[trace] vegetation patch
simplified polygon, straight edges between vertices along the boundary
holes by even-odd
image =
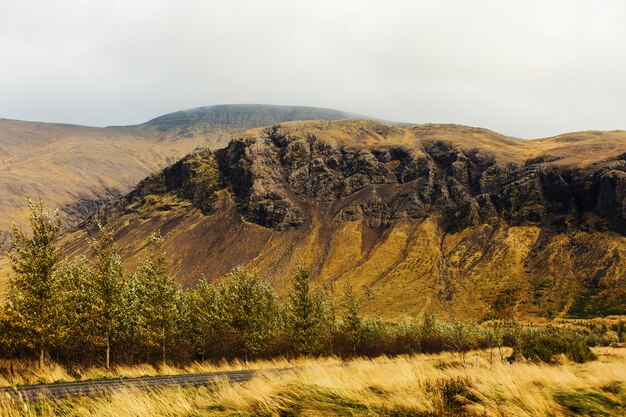
[[[534,336],[532,336],[515,349],[512,357],[516,358],[520,356],[527,359],[549,363],[554,363],[559,355],[564,355],[569,359],[578,363],[583,363],[598,358],[591,350],[585,340],[579,335],[569,331],[553,330]]]
[[[566,392],[558,393],[554,395],[556,402],[566,409],[572,416],[586,416],[595,417],[612,416],[617,415],[618,410],[623,410],[623,405],[616,401],[601,393],[595,392]]]
[[[609,291],[601,291],[597,289],[589,289],[583,294],[577,297],[567,314],[571,317],[578,318],[583,318],[602,317],[610,315],[622,315],[626,314],[626,290],[621,288],[616,288]]]
[[[602,391],[614,394],[619,394],[623,392],[624,388],[622,382],[618,381],[614,381],[602,387]]]

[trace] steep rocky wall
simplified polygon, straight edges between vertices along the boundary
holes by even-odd
[[[522,164],[499,164],[494,155],[477,149],[461,150],[442,140],[429,141],[421,149],[394,145],[373,147],[338,146],[312,136],[304,137],[284,135],[277,127],[265,129],[262,135],[233,141],[227,148],[213,152],[206,150],[198,151],[144,182],[130,197],[147,193],[176,191],[181,197],[189,199],[205,212],[210,212],[214,192],[222,188],[231,190],[242,213],[248,221],[277,230],[296,228],[312,219],[312,211],[321,206],[328,207],[333,221],[352,221],[365,219],[370,226],[384,227],[401,218],[423,218],[433,215],[441,215],[445,229],[452,232],[481,224],[535,225],[554,228],[558,231],[591,229],[626,234],[626,162],[618,159],[583,168],[564,168],[539,159]],[[165,184],[163,189],[154,188],[154,181]]]

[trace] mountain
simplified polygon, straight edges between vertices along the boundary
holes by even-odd
[[[266,126],[288,121],[309,120],[333,120],[353,118],[362,118],[364,117],[336,110],[302,106],[288,106],[253,104],[245,105],[220,105],[201,107],[184,111],[175,112],[158,117],[147,122],[146,124],[166,128],[176,128],[202,124],[207,125],[233,126],[239,128],[249,129],[255,127]]]
[[[99,128],[73,125],[30,122],[0,119],[0,189],[4,191],[0,203],[0,243],[6,239],[12,220],[24,225],[27,215],[25,208],[26,196],[41,198],[54,208],[59,208],[67,225],[76,225],[92,213],[99,204],[128,192],[143,178],[153,172],[173,163],[196,148],[202,146],[217,148],[226,146],[232,138],[250,128],[274,124],[284,121],[319,119],[323,120],[345,118],[350,114],[334,110],[308,107],[258,105],[224,105],[198,108],[164,115],[141,125]]]
[[[449,316],[486,318],[493,309],[512,308],[527,316],[597,315],[626,312],[626,132],[581,132],[528,141],[509,138],[488,130],[456,125],[399,126],[364,120],[287,122],[246,132],[220,150],[199,149],[161,171],[144,179],[132,192],[99,209],[98,215],[114,228],[122,253],[134,263],[148,235],[158,228],[165,236],[172,272],[184,285],[193,285],[202,275],[215,280],[240,263],[255,268],[285,294],[291,269],[298,263],[309,264],[317,286],[339,293],[348,281],[364,299],[363,311],[388,317],[427,311]],[[67,254],[85,253],[85,237],[95,231],[93,218],[63,239]]]

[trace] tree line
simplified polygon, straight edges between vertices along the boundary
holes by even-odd
[[[238,267],[214,283],[202,278],[193,289],[182,289],[167,271],[167,257],[163,247],[164,238],[157,231],[150,236],[144,258],[132,272],[126,272],[110,229],[99,222],[97,236],[88,240],[94,256],[63,259],[57,245],[60,228],[59,216],[46,211],[43,203],[29,201],[31,234],[14,225],[11,251],[7,253],[13,272],[9,280],[6,299],[0,309],[0,356],[7,358],[37,358],[41,368],[48,357],[63,364],[104,365],[107,369],[113,364],[172,362],[179,364],[195,360],[248,359],[282,356],[372,356],[448,350],[458,351],[464,361],[464,352],[473,348],[493,348],[503,360],[501,348],[505,345],[515,346],[523,339],[524,329],[518,324],[502,319],[493,321],[493,326],[479,326],[475,323],[456,320],[446,323],[429,314],[414,319],[402,318],[392,323],[376,318],[365,318],[359,313],[360,301],[351,287],[347,284],[341,297],[336,298],[312,286],[309,270],[304,266],[297,266],[293,272],[289,296],[280,300],[270,283],[257,275],[254,270]]]

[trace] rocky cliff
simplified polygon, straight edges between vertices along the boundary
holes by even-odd
[[[135,190],[100,212],[118,232],[119,242],[127,253],[137,253],[137,243],[156,227],[168,234],[168,249],[173,260],[172,269],[184,283],[191,284],[202,274],[215,279],[239,263],[254,266],[283,289],[289,271],[298,261],[311,265],[319,285],[332,292],[348,281],[361,292],[368,312],[386,315],[432,310],[440,314],[485,317],[504,300],[521,313],[532,315],[584,315],[626,313],[624,273],[626,269],[626,135],[622,132],[587,132],[533,141],[514,140],[483,129],[449,125],[393,126],[371,121],[285,123],[249,132],[219,150],[200,149],[140,183]],[[89,231],[89,225],[68,238],[68,251],[80,251],[79,237]]]

